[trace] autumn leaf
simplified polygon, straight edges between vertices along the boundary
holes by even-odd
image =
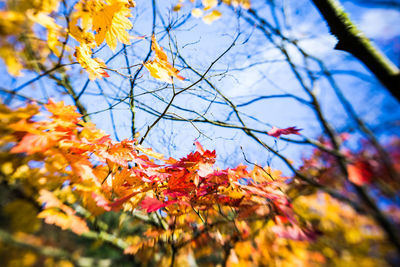
[[[192,9],[191,13],[193,17],[199,18],[202,17],[203,13],[202,9],[198,8],[193,8],[195,9]]]
[[[212,12],[206,15],[202,18],[205,23],[207,24],[211,24],[215,21],[219,19],[222,15],[222,13],[217,10],[213,10]]]
[[[95,43],[95,39],[94,34],[87,29],[83,28],[81,28],[78,24],[79,19],[83,19],[80,17],[76,16],[71,19],[71,20],[68,26],[69,32],[70,35],[81,44],[85,44],[91,48],[94,48],[96,44]]]
[[[168,61],[167,55],[159,45],[156,40],[155,36],[153,34],[152,39],[152,49],[155,53],[155,59],[145,62],[144,65],[147,69],[149,71],[150,75],[159,80],[169,83],[173,83],[173,77],[174,77],[180,80],[185,80],[185,78],[179,75],[179,71],[171,65]]]
[[[246,9],[249,9],[250,7],[250,0],[223,0],[224,3],[230,5],[234,6],[235,7],[240,6]]]
[[[58,102],[55,102],[51,99],[49,99],[48,104],[44,105],[47,110],[52,114],[52,118],[58,119],[69,122],[75,123],[79,122],[78,121],[80,117],[81,119],[82,115],[78,113],[76,108],[75,106],[67,105],[62,101]]]
[[[108,73],[104,70],[106,66],[102,60],[98,58],[93,58],[91,57],[92,53],[91,48],[86,44],[81,44],[81,46],[77,47],[76,48],[75,56],[82,67],[88,72],[90,81],[91,80],[95,80],[96,78],[109,77]]]
[[[115,50],[117,44],[117,40],[125,44],[130,44],[130,36],[127,31],[132,28],[132,24],[129,19],[131,16],[130,8],[135,6],[135,2],[131,0],[109,0],[105,1],[101,0],[94,0],[90,1],[80,1],[75,6],[76,11],[73,15],[70,25],[70,32],[82,45],[92,43],[90,36],[92,34],[87,32],[91,29],[95,32],[94,39],[98,47],[105,39],[111,50]],[[80,21],[81,29],[77,26],[78,21]]]
[[[55,209],[48,209],[44,210],[38,214],[38,218],[43,218],[47,224],[53,224],[58,226],[64,230],[69,229],[73,232],[79,235],[80,235],[89,231],[89,229],[85,221],[81,218],[77,216],[73,215],[68,215],[62,212]]]
[[[272,232],[276,234],[277,236],[282,238],[300,241],[311,241],[316,238],[316,234],[310,230],[306,229],[307,230],[304,230],[299,227],[295,225],[283,225],[279,224],[271,227]]]
[[[0,56],[3,60],[6,66],[8,73],[14,76],[22,76],[22,72],[21,71],[24,67],[20,60],[19,59],[18,54],[14,47],[11,45],[2,45],[4,46],[0,46]]]
[[[300,135],[299,131],[303,129],[298,129],[295,127],[290,127],[283,129],[278,128],[274,126],[268,133],[268,135],[278,138],[282,135],[294,134],[299,135]]]
[[[196,146],[196,149],[199,153],[204,154],[205,151],[202,145],[197,141],[193,144]]]
[[[164,155],[153,151],[153,150],[149,148],[145,148],[140,145],[136,145],[135,148],[147,155],[154,158],[161,160],[164,159]]]
[[[122,206],[125,202],[130,201],[128,200],[138,194],[138,192],[134,192],[118,199],[115,199],[111,202],[101,195],[100,194],[92,193],[92,197],[95,201],[97,205],[98,206],[102,208],[106,211],[112,211],[110,210],[116,211],[120,210]]]
[[[212,8],[213,8],[218,5],[218,0],[202,0],[202,5],[204,6],[204,10],[208,10]]]
[[[46,28],[48,32],[47,38],[48,37],[47,43],[52,52],[57,56],[61,55],[60,54],[60,50],[57,47],[62,45],[60,41],[59,42],[58,37],[62,35],[62,27],[55,22],[54,18],[51,17],[45,13],[42,12],[34,13],[33,10],[28,10],[27,15],[29,19],[38,24]]]
[[[38,218],[43,218],[47,224],[54,224],[64,229],[69,229],[75,233],[79,235],[89,231],[89,229],[85,221],[81,218],[75,215],[75,211],[71,208],[65,205],[51,192],[47,190],[43,189],[39,192],[40,195],[38,200],[42,203],[45,209],[38,214]]]
[[[166,205],[164,202],[160,201],[157,199],[149,197],[146,197],[141,203],[140,205],[142,209],[145,209],[148,213],[156,211],[160,209],[161,208],[165,207]]]
[[[17,145],[18,146],[13,147],[10,152],[13,153],[26,153],[29,155],[31,155],[37,152],[44,152],[48,150],[51,142],[51,136],[44,133],[41,135],[32,134],[28,133],[22,139]]]
[[[92,29],[96,32],[95,37],[96,42],[98,46],[102,43],[105,39],[110,49],[114,51],[116,47],[117,43],[117,39],[124,44],[130,44],[130,37],[127,31],[132,28],[132,24],[129,19],[131,13],[129,7],[132,7],[128,2],[119,0],[111,0],[109,5],[105,4],[103,8],[93,14],[93,24]]]
[[[348,176],[349,180],[353,183],[360,186],[371,183],[373,177],[373,173],[372,168],[368,161],[362,160],[357,160],[357,161],[347,166]]]

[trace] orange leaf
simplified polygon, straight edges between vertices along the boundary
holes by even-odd
[[[372,169],[370,164],[367,161],[359,160],[352,164],[348,165],[347,168],[349,180],[353,183],[357,185],[361,186],[365,184],[369,184],[371,182],[373,175]]]
[[[167,55],[163,50],[158,44],[156,40],[154,34],[152,37],[152,49],[155,53],[155,59],[145,62],[144,65],[147,69],[149,71],[150,75],[159,80],[169,83],[173,83],[173,77],[174,77],[180,80],[185,80],[185,78],[179,75],[178,76],[179,71],[171,65],[168,61]]]
[[[11,149],[11,153],[26,153],[29,155],[33,154],[37,152],[45,152],[49,147],[50,139],[48,134],[41,135],[30,134],[25,135],[22,139],[18,144],[18,145]]]

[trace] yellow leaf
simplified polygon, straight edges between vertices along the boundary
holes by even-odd
[[[46,208],[38,214],[38,218],[43,218],[47,224],[54,224],[62,228],[63,230],[68,229],[79,235],[89,231],[89,229],[85,221],[81,218],[75,215],[75,211],[70,207],[62,203],[52,192],[42,189],[39,193],[40,195],[38,199]]]
[[[48,29],[59,29],[62,27],[55,23],[55,21],[54,18],[50,17],[50,16],[44,13],[35,13],[31,10],[25,13],[27,14],[28,18],[34,22],[39,24]]]
[[[202,3],[204,7],[204,10],[208,10],[212,8],[213,8],[218,5],[218,0],[202,0]]]
[[[0,11],[0,36],[4,37],[8,35],[20,33],[23,29],[23,25],[26,21],[26,20],[22,13],[10,11]]]
[[[156,54],[156,58],[161,61],[168,61],[167,55],[159,45],[156,40],[155,36],[153,34],[152,39],[152,49],[155,53]]]
[[[93,24],[92,28],[96,33],[95,38],[97,45],[100,45],[105,39],[109,47],[114,51],[116,47],[117,43],[117,39],[121,42],[125,44],[130,44],[130,37],[126,30],[130,29],[132,28],[132,24],[128,18],[132,15],[129,9],[129,5],[123,2],[119,1],[112,1],[112,5],[106,5],[99,11],[94,13],[93,20]]]
[[[155,56],[154,60],[151,60],[144,63],[144,65],[150,73],[150,75],[159,80],[169,83],[173,83],[173,77],[178,78],[176,79],[184,80],[185,78],[179,75],[178,76],[179,71],[171,65],[168,61],[167,55],[163,50],[158,44],[154,36],[152,36],[152,50],[155,51]]]
[[[68,215],[56,209],[52,208],[53,209],[48,209],[44,210],[38,214],[38,218],[43,218],[47,224],[54,224],[60,227],[64,230],[69,229],[73,232],[79,235],[89,231],[89,229],[85,221],[81,218],[77,216],[68,214]]]
[[[148,70],[150,73],[150,75],[159,80],[169,83],[173,83],[173,81],[171,77],[172,76],[174,75],[174,72],[170,71],[165,65],[159,62],[155,61],[149,61],[144,64],[144,65]]]
[[[207,24],[210,24],[217,20],[222,16],[221,12],[220,12],[217,10],[213,10],[212,12],[208,14],[203,17],[203,21]]]
[[[140,145],[137,145],[136,148],[137,149],[147,155],[160,160],[164,159],[164,155],[153,151],[153,150],[149,148],[145,148]]]
[[[106,66],[102,60],[98,58],[92,58],[91,56],[92,52],[90,47],[86,44],[81,44],[81,46],[77,47],[76,48],[75,57],[76,55],[77,60],[86,71],[88,72],[90,81],[91,80],[95,80],[96,78],[109,77],[108,73],[104,70]]]
[[[192,16],[193,16],[197,18],[199,18],[203,15],[203,11],[202,10],[198,8],[194,8],[191,12]]]
[[[235,7],[240,6],[246,9],[249,9],[250,7],[250,0],[223,0],[224,3],[230,5],[234,6]]]
[[[182,5],[183,4],[179,3],[173,7],[173,11],[176,12],[180,11],[180,10],[182,6]]]
[[[0,166],[1,171],[6,175],[11,175],[14,171],[14,170],[12,162],[6,162]]]
[[[95,32],[95,40],[97,45],[101,45],[105,39],[110,48],[114,51],[117,44],[117,40],[125,44],[130,44],[130,40],[131,38],[127,31],[132,28],[132,24],[128,18],[132,16],[129,8],[136,6],[134,0],[109,0],[105,1],[101,0],[92,0],[90,1],[80,1],[75,6],[76,11],[72,16],[70,27],[70,33],[82,44],[84,37],[79,38],[79,35],[88,35],[90,28]],[[81,30],[77,32],[77,26],[79,20],[80,22]],[[75,30],[71,26],[75,26]]]
[[[15,48],[10,45],[7,44],[0,47],[0,56],[4,61],[7,68],[7,70],[11,75],[16,76],[22,76],[21,70],[23,69],[23,65],[20,63],[19,58],[15,50]]]
[[[60,52],[57,48],[57,46],[62,46],[62,44],[58,39],[58,37],[62,35],[62,27],[55,22],[54,18],[53,18],[46,14],[42,12],[34,13],[33,10],[28,10],[26,13],[29,19],[38,24],[46,28],[48,32],[48,38],[47,42],[50,49],[56,56],[60,56]]]
[[[94,34],[88,31],[87,29],[83,28],[83,29],[77,25],[79,17],[75,16],[77,17],[72,18],[69,24],[69,34],[74,38],[81,44],[85,44],[91,48],[95,48],[95,41]]]

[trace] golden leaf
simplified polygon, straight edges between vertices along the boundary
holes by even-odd
[[[90,81],[91,80],[95,80],[96,78],[109,77],[108,73],[104,70],[106,66],[102,60],[98,58],[92,58],[91,56],[92,52],[90,47],[86,44],[81,44],[81,46],[77,47],[76,48],[75,57],[76,55],[77,60],[86,71],[88,72]]]
[[[75,215],[75,211],[71,208],[63,204],[52,192],[42,189],[41,189],[39,193],[40,195],[38,199],[46,208],[38,214],[38,218],[43,218],[47,224],[54,224],[62,228],[63,230],[68,229],[79,235],[89,231],[89,229],[85,221],[81,218]]]
[[[153,151],[153,150],[149,148],[145,148],[140,145],[137,145],[136,148],[137,149],[147,155],[160,160],[164,159],[164,155]]]
[[[53,208],[44,210],[38,214],[38,218],[43,218],[47,224],[54,224],[60,227],[64,230],[69,229],[73,232],[79,235],[89,231],[89,229],[85,221],[81,218],[77,216],[68,214],[68,215],[56,209]]]
[[[69,34],[80,43],[88,45],[91,49],[95,47],[95,41],[94,34],[90,32],[86,29],[82,28],[77,25],[79,17],[75,16],[77,17],[72,18],[69,24]]]
[[[0,11],[0,36],[6,36],[12,34],[20,33],[23,29],[23,27],[22,27],[25,22],[25,17],[21,13],[10,11]]]
[[[203,11],[199,8],[194,8],[191,12],[192,16],[198,18],[199,18],[203,15]]]
[[[203,20],[206,24],[211,24],[215,21],[219,19],[222,15],[218,10],[213,10],[212,12],[206,15],[202,18]]]
[[[10,45],[7,44],[0,47],[0,56],[4,61],[7,68],[7,70],[11,75],[16,76],[20,76],[22,75],[21,71],[24,67],[18,59],[18,56],[16,50],[15,52],[15,48]]]
[[[246,9],[249,9],[250,7],[250,0],[223,0],[224,3],[230,5],[234,6],[235,7],[240,6]]]
[[[125,44],[130,44],[130,36],[126,30],[131,29],[133,25],[128,18],[131,14],[129,7],[125,2],[119,1],[112,1],[112,5],[106,5],[99,11],[94,14],[93,19],[93,24],[92,28],[96,33],[95,38],[97,45],[100,45],[105,39],[109,47],[114,51],[116,47],[117,43],[117,39],[121,42]]]
[[[179,71],[171,65],[168,61],[167,55],[163,50],[158,44],[154,36],[152,36],[152,50],[155,51],[155,56],[154,60],[147,61],[144,65],[150,73],[150,75],[159,80],[169,83],[173,83],[172,76],[180,80],[184,80],[185,78],[179,75],[178,76]]]
[[[204,7],[204,10],[208,10],[212,8],[213,8],[218,5],[218,0],[202,0],[202,3]]]

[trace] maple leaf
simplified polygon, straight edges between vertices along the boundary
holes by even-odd
[[[268,135],[278,138],[282,135],[285,134],[283,135],[293,134],[300,135],[299,131],[303,129],[298,129],[295,127],[290,127],[283,129],[278,128],[274,126],[268,133]]]
[[[89,46],[90,48],[94,48],[95,46],[95,38],[93,33],[84,28],[79,27],[77,24],[78,24],[78,20],[81,19],[84,21],[84,19],[75,15],[71,20],[68,26],[69,32],[70,35],[74,38],[81,44],[85,44]]]
[[[250,7],[250,0],[223,0],[224,3],[230,5],[234,6],[235,7],[240,6],[246,9],[249,9]]]
[[[91,80],[95,80],[96,78],[109,77],[108,73],[104,70],[106,66],[102,60],[98,58],[93,58],[91,57],[92,53],[92,51],[88,44],[81,44],[81,46],[77,47],[76,48],[75,56],[77,59],[78,63],[88,72],[90,81]]]
[[[109,202],[104,196],[94,193],[92,193],[92,197],[95,201],[97,205],[97,206],[101,207],[105,210],[108,211],[112,211],[110,210],[116,211],[120,210],[123,204],[129,200],[129,199],[138,194],[138,192],[134,192],[118,199],[114,199],[114,201],[113,202]]]
[[[79,235],[89,231],[89,229],[85,221],[81,218],[77,216],[72,215],[68,215],[62,212],[55,209],[46,209],[38,214],[38,218],[43,218],[46,223],[48,224],[52,224],[56,225],[60,227],[64,230],[69,229],[73,232]]]
[[[277,224],[279,225],[272,226],[271,229],[277,236],[282,238],[300,241],[311,241],[315,239],[316,237],[316,233],[308,229],[304,230],[299,227],[295,225],[285,225]]]
[[[213,8],[218,5],[218,0],[202,0],[202,3],[204,7],[204,10],[207,10]]]
[[[49,135],[45,134],[41,135],[32,134],[28,133],[22,139],[17,145],[18,146],[13,147],[10,152],[13,153],[26,153],[29,155],[31,155],[37,152],[44,152],[49,149],[50,143],[51,143],[51,139]]]
[[[65,105],[63,101],[57,102],[58,103],[55,102],[51,99],[49,99],[48,104],[44,105],[47,110],[52,114],[52,118],[60,119],[68,122],[77,123],[82,116],[82,115],[78,113],[76,107],[74,106],[69,105]]]
[[[155,36],[153,34],[152,39],[152,49],[155,53],[155,59],[145,62],[144,65],[147,69],[152,77],[165,82],[169,83],[173,83],[172,76],[180,80],[185,80],[185,78],[179,75],[179,71],[171,65],[168,61],[167,55],[159,45],[156,40]]]
[[[197,141],[193,144],[196,146],[196,150],[200,153],[203,154],[205,151],[201,144]]]
[[[208,24],[212,24],[213,22],[217,20],[222,16],[221,12],[220,12],[217,10],[213,10],[212,12],[206,15],[202,18],[204,22],[204,23]]]
[[[373,171],[371,165],[365,160],[357,160],[356,162],[347,166],[348,175],[348,179],[353,183],[360,186],[371,183],[371,181],[373,177]]]
[[[151,148],[145,148],[140,145],[136,145],[138,146],[135,146],[135,148],[147,155],[154,158],[161,160],[165,159],[164,158],[164,155],[153,151]]]
[[[96,176],[94,175],[93,171],[93,167],[91,163],[87,160],[83,158],[82,159],[71,161],[74,162],[70,165],[72,170],[80,179],[85,180],[89,180],[99,184],[99,183]],[[69,160],[73,156],[69,155],[68,155]]]
[[[61,42],[59,42],[58,38],[62,33],[62,27],[55,22],[54,18],[50,17],[50,16],[43,12],[39,12],[35,13],[34,12],[33,10],[28,10],[26,13],[29,19],[38,24],[39,24],[44,27],[48,30],[48,38],[47,43],[50,49],[56,56],[60,56],[60,52],[57,48],[57,46],[62,46]]]
[[[75,6],[76,12],[73,13],[71,22],[69,26],[70,34],[78,41],[82,44],[88,44],[92,49],[97,43],[98,47],[105,39],[111,50],[115,50],[117,44],[117,40],[125,44],[130,44],[131,37],[126,30],[132,29],[132,24],[129,19],[131,16],[130,8],[135,6],[135,2],[132,0],[81,0]],[[95,35],[89,32],[90,28],[95,31]],[[82,28],[77,26],[79,20]]]
[[[65,205],[51,192],[47,190],[41,189],[39,193],[39,197],[38,199],[44,206],[44,210],[38,214],[38,217],[44,219],[46,223],[50,224],[54,224],[64,229],[70,229],[75,233],[79,235],[89,231],[89,229],[85,221],[81,218],[75,215],[75,211],[71,208]]]
[[[197,18],[198,18],[202,17],[203,13],[202,9],[198,8],[194,8],[194,10],[193,8],[191,12],[192,16],[193,16]]]
[[[101,9],[93,14],[93,24],[92,29],[96,32],[95,39],[98,46],[102,43],[105,39],[110,49],[114,51],[116,47],[117,43],[117,39],[121,42],[125,44],[130,44],[130,37],[126,30],[131,29],[133,25],[128,18],[132,15],[129,8],[134,6],[125,1],[117,0],[110,0],[110,5],[105,4]]]
[[[24,67],[20,60],[19,61],[18,53],[15,49],[15,47],[11,45],[7,44],[0,46],[0,58],[2,58],[7,68],[8,73],[14,76],[22,76],[22,75],[21,71]],[[0,15],[1,17],[1,12]]]
[[[141,208],[146,210],[148,213],[156,211],[160,209],[161,208],[165,207],[167,204],[154,198],[148,197],[146,197],[141,203]]]

